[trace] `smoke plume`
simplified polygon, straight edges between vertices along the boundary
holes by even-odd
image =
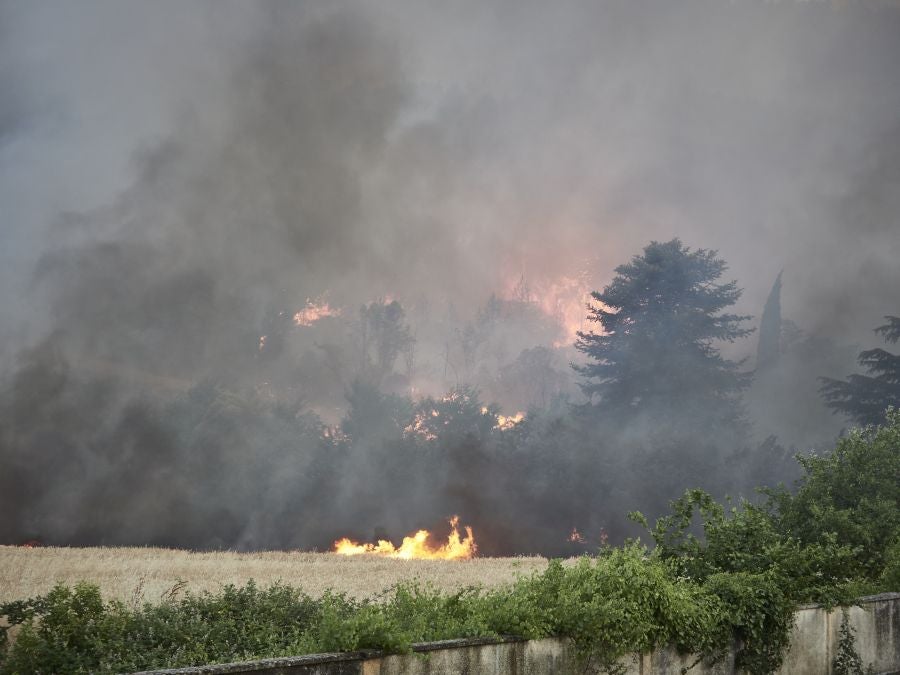
[[[773,435],[798,450],[829,441],[843,425],[820,404],[815,377],[844,377],[884,314],[896,314],[900,272],[900,80],[900,7],[891,2],[632,0],[423,4],[415,2],[254,3],[22,2],[0,1],[0,479],[0,544],[35,538],[57,544],[154,543],[191,547],[325,547],[337,536],[384,527],[394,536],[457,512],[482,528],[489,552],[560,550],[554,540],[582,521],[599,532],[631,508],[661,509],[652,482],[676,471],[641,454],[660,439],[651,429],[608,430],[586,439],[565,406],[579,402],[571,345],[586,298],[649,241],[679,237],[690,246],[717,249],[744,292],[737,311],[757,316],[781,269],[782,371],[758,380],[748,397],[753,444]],[[557,438],[557,449],[524,438],[501,442],[470,434],[431,457],[397,445],[385,422],[406,419],[418,399],[468,385],[510,414],[533,407],[533,438]],[[396,302],[409,339],[371,382],[371,329],[359,307]],[[730,489],[724,439],[709,437],[696,446],[695,467],[716,464],[714,490]],[[755,356],[754,339],[725,347],[731,359]],[[341,444],[349,410],[359,414],[357,438]],[[790,478],[780,459],[759,480]],[[328,316],[299,322],[294,315],[328,306]]]

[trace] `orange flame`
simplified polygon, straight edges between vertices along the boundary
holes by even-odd
[[[578,332],[586,329],[587,306],[592,300],[591,293],[593,286],[587,273],[580,273],[574,276],[562,276],[552,280],[541,279],[525,281],[524,276],[506,283],[507,296],[535,304],[546,315],[553,318],[559,325],[564,337],[553,342],[553,348],[560,348],[570,345],[576,338]]]
[[[571,532],[567,539],[570,542],[575,543],[584,544],[586,541],[584,537],[577,529],[578,528],[573,527]]]
[[[437,439],[437,434],[430,430],[426,424],[428,416],[435,418],[440,416],[439,411],[433,409],[429,412],[425,411],[420,411],[416,413],[411,423],[404,428],[404,433],[417,435],[428,441],[432,441]]]
[[[339,308],[331,307],[328,303],[320,298],[315,300],[307,298],[305,307],[294,314],[293,321],[296,326],[309,326],[323,318],[340,316],[343,311]]]
[[[525,413],[520,411],[513,415],[508,416],[500,415],[497,416],[497,425],[494,427],[502,430],[506,430],[510,429],[523,421],[525,417]]]
[[[525,412],[520,411],[513,415],[507,416],[500,414],[497,415],[497,422],[494,426],[493,429],[507,430],[522,422],[525,418]],[[490,409],[486,406],[482,406],[481,411],[482,415],[490,415]]]
[[[374,554],[392,558],[411,559],[469,559],[475,555],[477,548],[471,527],[465,526],[466,537],[461,536],[458,527],[459,516],[453,516],[449,521],[451,528],[446,544],[436,546],[429,544],[430,533],[426,530],[419,530],[414,535],[405,537],[400,547],[396,547],[388,540],[379,540],[376,544],[355,542],[346,537],[334,542],[334,552],[343,555]]]

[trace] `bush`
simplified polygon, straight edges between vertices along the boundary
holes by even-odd
[[[772,492],[772,504],[777,514],[779,528],[783,533],[809,545],[828,543],[831,539],[853,550],[851,558],[840,563],[844,576],[876,580],[881,576],[888,561],[890,547],[900,540],[900,411],[888,410],[884,426],[853,430],[847,437],[840,440],[835,450],[830,455],[798,457],[805,471],[796,494],[792,495],[784,490]]]

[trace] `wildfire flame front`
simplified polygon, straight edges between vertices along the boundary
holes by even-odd
[[[446,543],[442,545],[433,545],[428,542],[431,536],[429,530],[419,530],[413,535],[405,537],[400,547],[395,547],[391,541],[379,540],[376,544],[355,542],[346,537],[334,542],[334,552],[343,555],[371,554],[394,558],[409,559],[440,559],[444,560],[473,558],[477,550],[472,528],[465,525],[465,537],[461,536],[458,526],[459,518],[454,515],[449,521],[451,530]]]

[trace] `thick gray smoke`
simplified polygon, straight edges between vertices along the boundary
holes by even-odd
[[[816,376],[845,376],[883,314],[896,314],[900,284],[900,7],[888,1],[615,0],[553,3],[285,2],[0,2],[0,367],[3,427],[0,431],[0,542],[35,537],[62,543],[132,542],[204,546],[323,546],[349,523],[409,529],[407,504],[375,484],[386,468],[361,442],[346,455],[328,454],[319,420],[335,424],[368,354],[361,304],[399,299],[416,346],[395,355],[377,382],[385,392],[437,395],[456,385],[473,384],[508,408],[547,407],[555,396],[578,397],[564,346],[573,337],[562,310],[579,303],[652,238],[717,249],[745,292],[737,311],[758,316],[777,273],[784,268],[781,308],[800,356],[749,396],[755,434],[802,446],[824,442],[841,428],[816,398]],[[393,478],[405,477],[425,519],[464,509],[485,523],[522,483],[484,486],[484,448],[461,447],[444,467],[394,457]],[[521,473],[521,482],[545,483],[552,472],[550,455]],[[294,314],[325,304],[341,313],[306,326]],[[586,506],[562,502],[547,506],[568,523]],[[600,476],[580,454],[571,465],[584,482]],[[755,340],[728,346],[733,358],[756,354]],[[493,310],[506,326],[484,337]],[[498,550],[525,548],[510,533]],[[430,475],[406,475],[414,465]]]

